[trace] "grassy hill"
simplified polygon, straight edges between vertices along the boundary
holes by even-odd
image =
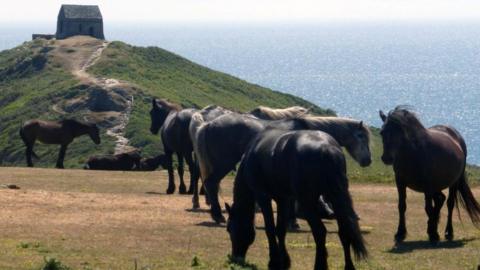
[[[274,91],[199,65],[172,53],[156,47],[136,47],[120,42],[112,42],[103,52],[98,60],[88,68],[87,72],[99,78],[111,78],[130,83],[134,100],[132,111],[125,134],[132,146],[141,148],[144,155],[153,155],[161,151],[160,138],[149,133],[150,118],[148,113],[152,97],[167,98],[186,107],[201,107],[211,104],[216,104],[239,111],[249,110],[259,105],[282,107],[297,105],[312,107],[316,114],[335,114],[332,110],[320,108],[298,97]],[[74,55],[78,47],[69,47],[68,43],[58,45],[58,41],[37,40],[25,43],[13,49],[0,52],[0,166],[24,166],[24,147],[18,135],[18,130],[22,122],[30,118],[57,119],[68,117],[83,119],[88,113],[84,111],[74,111],[62,114],[54,110],[54,105],[77,97],[87,91],[88,85],[74,76],[66,63],[69,59],[69,54]],[[374,163],[368,168],[361,168],[349,159],[349,174],[352,181],[369,182],[393,182],[393,172],[380,161],[382,146],[378,131],[374,130],[372,141]],[[66,167],[75,168],[81,167],[89,155],[112,153],[115,141],[104,132],[102,134],[102,145],[96,146],[86,137],[77,139],[69,148],[65,162]],[[41,158],[35,165],[52,167],[57,156],[58,146],[36,145],[36,151]],[[480,182],[480,169],[469,167],[471,181]],[[57,54],[60,49],[64,54],[62,58]]]
[[[152,155],[162,150],[158,136],[151,135],[149,131],[150,120],[148,113],[152,97],[167,98],[186,107],[202,107],[209,104],[216,104],[236,110],[248,110],[262,104],[277,107],[300,105],[314,108],[315,112],[323,114],[334,114],[329,110],[323,110],[304,100],[294,96],[277,92],[201,66],[174,54],[158,48],[151,47],[147,48],[133,47],[121,42],[112,42],[99,59],[88,71],[100,77],[120,79],[134,85],[134,106],[126,131],[126,137],[130,139],[133,146],[142,148],[145,155]],[[88,87],[69,72],[64,59],[54,53],[55,41],[35,40],[21,45],[13,49],[0,52],[0,165],[24,166],[24,147],[18,135],[19,128],[24,121],[31,118],[58,119],[69,117],[82,119],[85,115],[82,111],[60,114],[53,109],[54,105],[77,96]],[[113,152],[114,140],[103,132],[101,146],[96,146],[86,137],[78,138],[69,148],[65,162],[66,167],[81,167],[89,155]],[[58,150],[57,146],[36,145],[36,152],[42,158],[35,163],[39,166],[53,166]],[[67,47],[61,49],[73,54],[76,49]]]

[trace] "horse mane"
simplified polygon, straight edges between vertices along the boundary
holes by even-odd
[[[183,109],[182,108],[180,105],[170,102],[166,99],[157,99],[155,100],[158,105],[169,110],[179,111]]]
[[[341,117],[336,117],[328,116],[324,117],[320,116],[306,116],[308,117],[298,118],[303,120],[310,129],[319,129],[325,131],[331,135],[338,140],[342,140],[347,138],[349,136],[355,131],[359,129],[361,123],[361,127],[363,131],[366,135],[370,142],[371,132],[367,125],[363,124],[361,121],[349,118]]]
[[[388,113],[387,121],[391,121],[397,124],[407,133],[414,136],[418,135],[426,130],[425,128],[414,111],[408,106],[400,105],[402,106],[398,106]]]
[[[251,114],[257,117],[269,120],[276,120],[289,118],[302,117],[308,114],[309,110],[309,109],[299,106],[294,106],[286,108],[280,109],[272,108],[264,106],[259,106],[249,112]]]

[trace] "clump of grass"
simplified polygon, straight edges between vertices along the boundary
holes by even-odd
[[[70,267],[66,266],[58,260],[54,258],[44,258],[44,265],[38,269],[43,270],[72,270]]]
[[[38,242],[31,243],[29,242],[20,242],[20,245],[19,243],[18,247],[23,249],[34,248],[38,248],[40,247],[40,243]]]
[[[250,263],[242,258],[235,257],[231,255],[228,255],[228,259],[226,265],[230,270],[256,270],[258,269],[256,265],[251,263]]]
[[[198,256],[195,255],[192,259],[191,266],[192,267],[198,267],[202,265],[200,260]]]

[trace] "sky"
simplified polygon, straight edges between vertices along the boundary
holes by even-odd
[[[43,22],[54,22],[61,4],[95,4],[100,6],[104,19],[113,22],[269,22],[324,21],[335,20],[333,21],[410,20],[480,20],[480,0],[334,0],[330,1],[318,0],[156,0],[138,0],[132,1],[118,0],[3,0],[0,11],[0,22],[17,23],[34,21]]]

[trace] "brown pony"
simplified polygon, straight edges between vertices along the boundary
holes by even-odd
[[[264,106],[259,106],[248,113],[260,119],[269,120],[276,120],[292,118],[298,117],[302,117],[308,114],[310,110],[306,108],[299,106],[294,106],[281,109],[272,108]]]
[[[77,137],[88,134],[95,144],[100,144],[99,128],[94,124],[81,122],[73,119],[69,119],[58,121],[48,121],[38,120],[30,120],[24,123],[20,129],[20,136],[27,147],[26,152],[27,165],[33,168],[32,155],[37,158],[39,157],[34,153],[33,148],[35,141],[38,140],[45,144],[60,144],[61,146],[56,165],[57,168],[64,168],[63,162],[68,145]]]
[[[449,126],[437,125],[426,129],[413,112],[405,107],[399,106],[386,115],[380,110],[380,117],[384,123],[381,130],[381,134],[383,141],[383,152],[382,159],[385,164],[393,166],[399,198],[398,208],[399,212],[399,223],[397,232],[395,236],[395,241],[400,242],[404,240],[407,232],[405,224],[406,198],[406,187],[425,194],[425,209],[428,216],[428,233],[430,242],[435,243],[439,242],[439,236],[437,231],[440,212],[446,198],[442,191],[449,187],[449,195],[447,200],[448,212],[448,218],[444,236],[448,240],[453,240],[452,214],[454,206],[457,201],[457,195],[460,195],[461,203],[467,211],[474,225],[480,225],[480,206],[475,199],[467,182],[465,170],[467,151],[465,141],[457,130]]]

